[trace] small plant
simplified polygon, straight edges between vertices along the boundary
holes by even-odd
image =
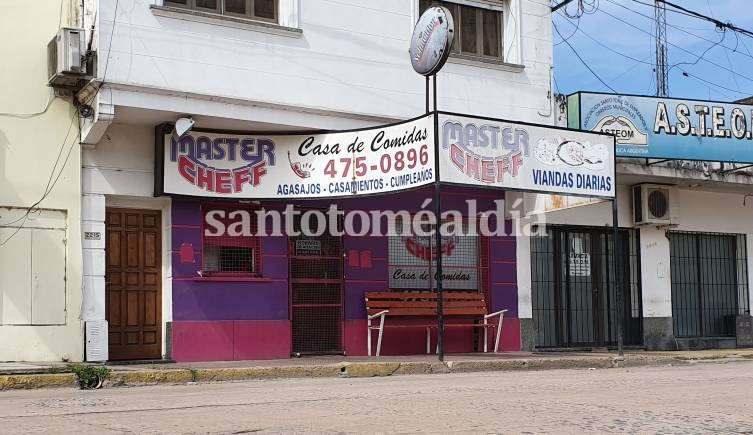
[[[97,389],[101,387],[103,383],[110,373],[110,369],[105,366],[101,366],[79,363],[74,363],[66,365],[69,371],[75,374],[78,384],[81,389]]]

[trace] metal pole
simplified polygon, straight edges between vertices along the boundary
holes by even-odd
[[[435,236],[436,242],[436,265],[437,306],[438,328],[438,334],[437,351],[439,361],[444,361],[444,329],[443,302],[442,249],[442,236],[439,230],[441,223],[441,193],[439,169],[439,135],[437,105],[437,77],[435,73],[433,77],[433,110],[435,165],[435,215],[437,220]]]
[[[425,113],[428,114],[430,113],[430,77],[426,76],[425,94],[426,98],[426,104]]]
[[[617,341],[617,349],[619,357],[624,357],[623,330],[623,302],[622,287],[619,281],[619,264],[618,255],[620,252],[619,248],[618,211],[617,198],[615,197],[612,201],[613,227],[613,270],[613,275],[615,290],[617,317],[616,315]]]

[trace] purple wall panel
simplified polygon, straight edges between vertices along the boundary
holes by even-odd
[[[352,267],[348,267],[346,262],[346,280],[365,280],[369,281],[378,280],[388,280],[388,267],[386,259],[372,259],[372,268]]]
[[[263,254],[282,254],[287,255],[288,252],[287,237],[283,236],[261,236]]]
[[[490,289],[491,299],[491,311],[494,312],[503,309],[507,309],[506,317],[518,318],[518,309],[517,284],[493,284]]]
[[[350,250],[354,249],[359,251],[366,250],[370,250],[372,257],[386,257],[388,250],[388,241],[387,237],[372,237],[368,236],[362,237],[343,236],[343,243],[346,254]]]
[[[200,253],[195,253],[194,258],[194,263],[182,263],[179,252],[174,252],[172,255],[173,262],[172,263],[172,277],[177,278],[190,278],[199,276],[198,272],[201,268],[201,261],[202,261]]]
[[[172,212],[171,223],[174,225],[201,225],[203,220],[202,220],[200,203],[195,201],[174,199],[172,202]]]
[[[491,265],[490,275],[492,284],[499,283],[517,283],[517,266],[514,262],[496,263],[493,261]]]
[[[173,282],[173,317],[174,321],[191,320],[281,320],[288,319],[288,285],[284,282],[227,282],[179,280]]]
[[[193,245],[194,250],[200,252],[202,244],[201,228],[195,227],[178,227],[172,226],[172,250],[177,252],[183,243],[189,243]]]
[[[389,291],[387,280],[381,282],[365,283],[361,283],[345,282],[345,319],[365,319],[366,317],[364,293],[368,291]]]
[[[275,255],[275,256],[264,255],[262,259],[262,275],[264,278],[277,279],[287,279],[289,267],[287,257]]]
[[[263,236],[262,241],[264,278],[271,278],[277,281],[236,282],[179,280],[173,281],[173,316],[174,320],[288,320],[288,285],[286,281],[288,274],[287,237]],[[354,251],[359,255],[364,251],[371,251],[371,267],[349,266],[349,258],[345,258],[345,272],[344,299],[346,319],[365,319],[364,291],[388,291],[388,241],[386,237],[354,237],[344,236],[344,254]],[[172,228],[173,277],[195,277],[201,265],[201,202],[189,200],[174,200],[172,204],[172,221],[174,225],[196,225],[196,228]],[[517,316],[517,298],[514,237],[494,238],[491,244],[492,263],[490,272],[492,304],[495,309],[510,309],[508,316]],[[433,198],[433,190],[427,189],[422,191],[406,192],[392,195],[334,201],[340,210],[380,210],[387,207],[393,210],[405,209],[413,213],[419,211],[424,199]],[[464,215],[467,209],[466,199],[477,199],[477,212],[496,209],[494,199],[504,199],[503,191],[471,191],[448,187],[443,194],[443,210],[460,210]],[[193,243],[195,263],[182,264],[178,251],[183,243]],[[328,208],[331,201],[301,201],[300,204],[312,207]],[[282,203],[262,204],[267,208],[285,209]],[[509,220],[505,225],[508,233],[512,229]],[[426,207],[433,211],[434,203]],[[382,231],[386,231],[386,225],[382,224]]]
[[[492,261],[516,261],[516,245],[514,237],[496,237],[491,239],[491,257]]]

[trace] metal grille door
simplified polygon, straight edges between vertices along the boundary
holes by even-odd
[[[620,267],[615,273],[612,259],[613,247],[611,230],[576,227],[555,227],[549,226],[545,236],[531,237],[532,263],[532,287],[533,309],[537,332],[536,348],[561,348],[610,346],[616,343],[617,298],[614,283],[616,278],[622,287],[623,294],[624,344],[637,345],[642,342],[642,324],[637,235],[633,231],[623,230],[619,232],[621,251],[618,255]]]
[[[310,354],[342,353],[343,281],[343,257],[342,238],[330,235],[327,231],[319,236],[289,236],[289,272],[293,353]],[[295,224],[295,229],[300,232],[300,219],[298,214]]]
[[[679,232],[670,232],[670,256],[673,320],[675,337],[718,337],[735,335],[735,319],[737,314],[744,314],[748,306],[746,244],[744,235]]]

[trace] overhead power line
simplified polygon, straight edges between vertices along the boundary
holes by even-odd
[[[622,19],[606,11],[602,7],[599,11],[604,14],[611,17],[616,20],[621,22],[626,25],[652,37],[656,36],[648,31]],[[745,79],[749,81],[753,82],[753,78],[749,77],[703,57],[702,60],[718,68]],[[695,57],[698,55],[678,45],[668,41],[668,45],[673,47],[680,51]],[[623,7],[625,6],[620,5],[612,0],[606,0]]]
[[[620,56],[636,62],[648,65],[654,66],[655,63],[633,57],[627,54],[621,52],[608,45],[603,43],[583,30],[578,27],[576,27],[573,33],[567,39],[569,40],[574,34],[579,33],[589,39],[596,44],[607,50],[612,52]],[[574,26],[576,25],[570,20],[566,20],[566,22]],[[564,42],[564,40],[559,42],[560,43]]]
[[[583,59],[574,47],[570,43],[570,42],[562,37],[562,35],[556,25],[553,22],[555,31],[559,35],[572,51],[575,55],[580,61],[591,73],[594,77],[606,87],[614,93],[617,93],[617,91],[604,81]]]
[[[671,7],[683,12],[688,15],[704,20],[714,23],[717,27],[721,29],[725,28],[748,36],[753,38],[753,32],[746,29],[741,28],[735,25],[730,22],[723,22],[714,18],[685,8],[668,1],[664,0],[656,0]]]
[[[717,42],[697,34],[697,33],[688,31],[689,29],[699,31],[704,29],[693,29],[683,26],[679,26],[668,22],[666,25],[685,34],[710,43],[717,44]],[[612,3],[635,14],[650,20],[653,22],[655,18],[638,11],[638,10],[626,7],[610,0],[606,0]],[[719,44],[719,47],[753,59],[753,55],[749,52],[745,53],[737,50],[737,47],[731,47],[723,44]],[[653,8],[654,5],[638,0],[631,0],[635,3],[647,6]],[[745,48],[744,42],[738,39],[737,42],[742,43]],[[671,12],[677,12],[676,10]],[[735,34],[737,38],[737,33],[735,33]]]

